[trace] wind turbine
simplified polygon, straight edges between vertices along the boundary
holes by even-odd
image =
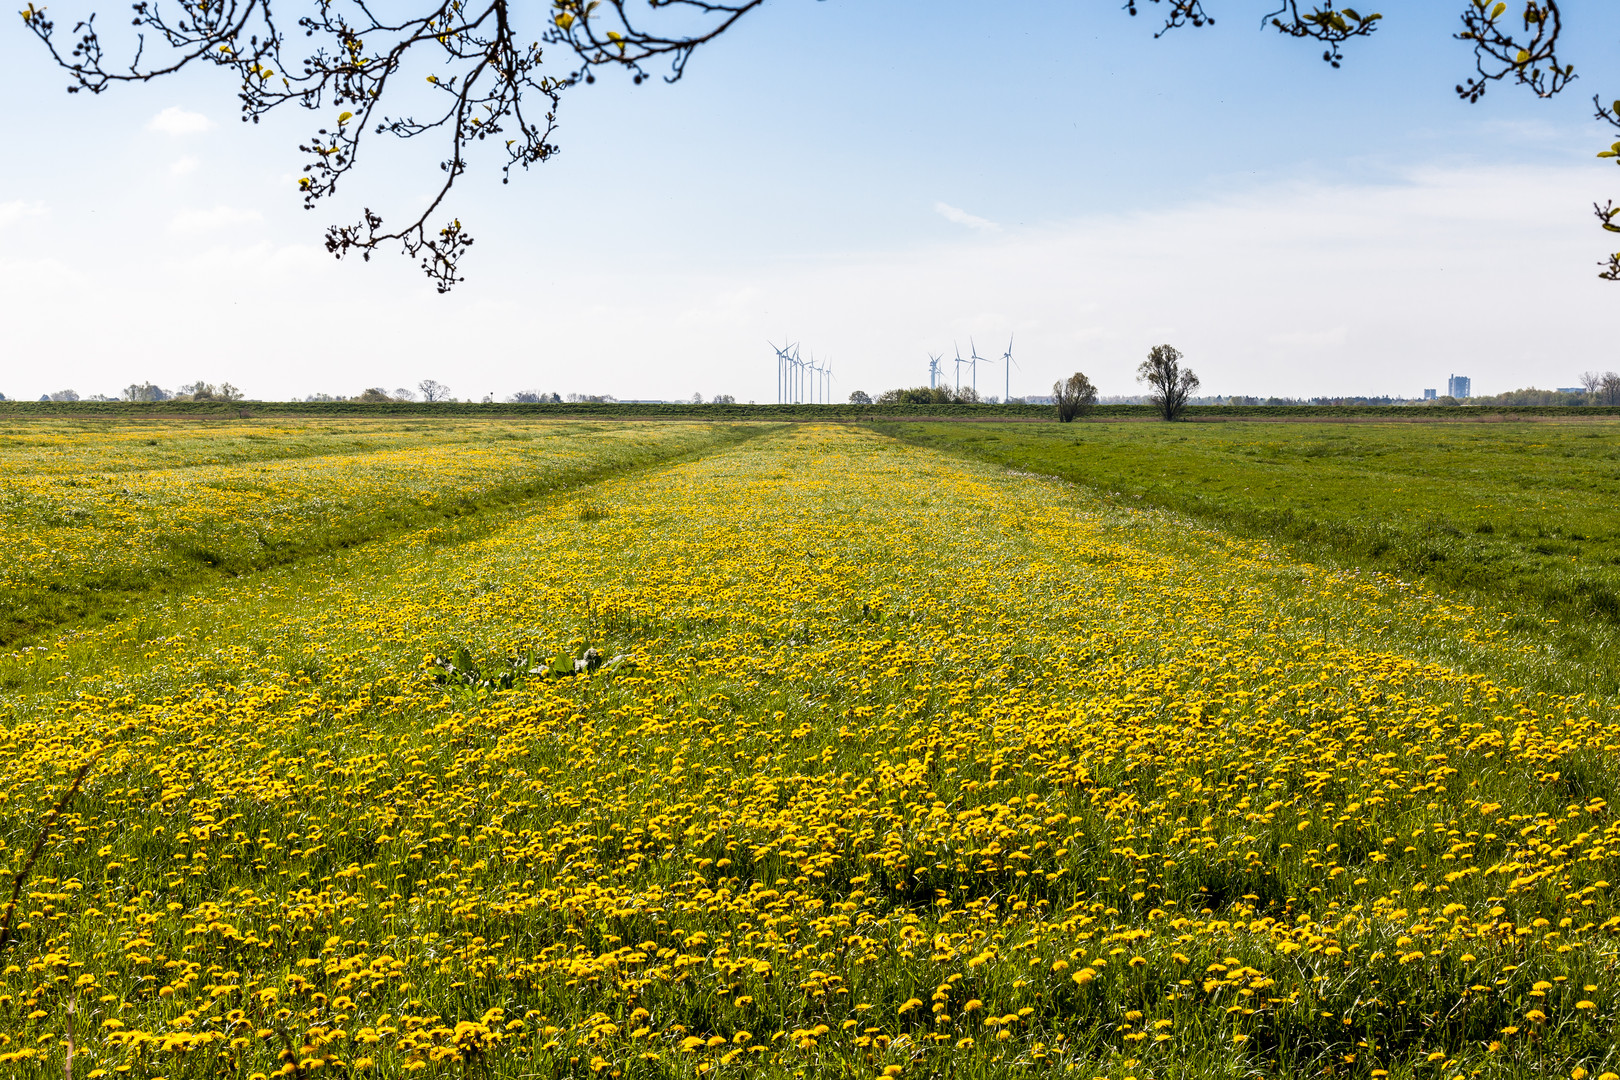
[[[767,340],[767,344],[776,352],[778,372],[778,404],[788,403],[789,399],[794,396],[794,368],[798,364],[797,355],[798,344],[788,345],[784,337],[784,346],[778,347]]]
[[[1003,357],[1004,365],[1004,377],[1005,381],[1003,403],[1010,403],[1010,366],[1016,366],[1012,351],[1014,335],[1010,334],[1008,347]]]
[[[970,358],[969,362],[975,399],[977,398],[976,383],[976,366],[978,362],[987,362],[986,359],[978,356],[976,350],[976,346],[970,336]]]
[[[942,374],[941,356],[930,354],[929,373],[931,390],[937,386],[937,377]]]
[[[956,353],[955,359],[956,369],[955,388],[959,392],[960,388],[960,365],[964,362],[960,354],[959,345],[953,342]]]

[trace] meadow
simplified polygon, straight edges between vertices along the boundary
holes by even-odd
[[[26,641],[62,623],[91,616],[113,617],[135,596],[302,559],[438,520],[464,517],[748,437],[756,430],[730,425],[624,425],[568,422],[468,421],[452,423],[352,418],[261,423],[249,427],[218,422],[51,422],[0,426],[0,511],[7,525],[0,535],[0,647]]]
[[[428,517],[355,543],[123,600],[114,619],[78,621],[0,658],[0,867],[20,898],[0,934],[0,1069],[16,1077],[384,1076],[1167,1077],[1620,1077],[1620,916],[1610,883],[1620,863],[1614,694],[1527,689],[1514,673],[1545,648],[1531,631],[1394,573],[1318,563],[1183,514],[849,427],[768,427],[481,510],[476,519]],[[100,480],[93,449],[64,450],[59,476]],[[558,441],[582,461],[597,453],[587,431]],[[688,438],[626,427],[626,439]]]
[[[1128,502],[1168,509],[1241,534],[1279,542],[1301,558],[1380,570],[1424,582],[1510,620],[1516,630],[1534,633],[1548,651],[1538,682],[1620,690],[1620,515],[1620,423],[1606,418],[1560,423],[1333,424],[1285,425],[1272,423],[1011,425],[885,424],[880,430],[915,444],[1065,479]]]

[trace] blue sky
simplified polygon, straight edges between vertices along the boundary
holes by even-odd
[[[1454,371],[1473,375],[1477,391],[1573,384],[1580,369],[1612,367],[1612,318],[1620,292],[1594,275],[1605,245],[1589,203],[1620,194],[1620,172],[1592,156],[1611,140],[1590,117],[1590,94],[1620,97],[1620,9],[1592,0],[1564,4],[1570,59],[1583,77],[1551,103],[1500,85],[1471,107],[1450,88],[1472,69],[1467,49],[1451,39],[1460,0],[1392,6],[1374,39],[1353,43],[1337,72],[1311,46],[1259,29],[1265,2],[1214,0],[1217,25],[1154,39],[1154,4],[1133,20],[1112,0],[1008,6],[903,0],[775,0],[697,56],[677,86],[608,77],[564,96],[557,158],[502,188],[493,168],[468,177],[454,208],[478,239],[459,290],[444,298],[402,257],[336,265],[320,249],[323,227],[370,205],[393,217],[423,197],[438,174],[431,159],[381,147],[336,205],[304,213],[295,190],[308,114],[242,126],[227,73],[205,72],[91,98],[70,95],[18,19],[0,30],[0,70],[12,108],[0,120],[10,159],[0,182],[0,309],[8,327],[0,392],[25,397],[64,387],[109,394],[131,381],[230,380],[256,396],[281,397],[441,380],[465,397],[530,388],[659,398],[723,392],[766,401],[775,389],[767,338],[789,336],[834,365],[836,395],[925,381],[927,355],[976,342],[989,355],[1018,333],[1012,393],[1036,393],[1078,368],[1108,393],[1134,393],[1133,366],[1158,341],[1178,344],[1210,392],[1268,394],[1417,393]],[[76,0],[51,8],[61,25],[80,13]]]

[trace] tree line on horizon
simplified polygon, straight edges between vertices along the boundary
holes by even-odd
[[[1587,370],[1580,375],[1581,387],[1558,390],[1527,388],[1461,399],[1449,396],[1427,399],[1354,396],[1324,396],[1305,398],[1234,395],[1210,398],[1194,397],[1201,384],[1196,374],[1180,365],[1184,355],[1170,345],[1154,346],[1138,368],[1138,381],[1148,384],[1147,394],[1103,400],[1089,377],[1079,371],[1054,383],[1049,399],[1009,398],[1005,404],[1052,404],[1061,422],[1071,422],[1101,403],[1152,405],[1166,421],[1178,420],[1190,405],[1281,406],[1417,405],[1435,407],[1470,405],[1536,407],[1620,406],[1620,372]],[[71,388],[40,395],[39,402],[238,402],[246,400],[243,392],[227,381],[216,385],[200,380],[171,391],[149,382],[127,385],[117,398],[98,394],[83,397]],[[848,403],[854,405],[1002,405],[997,397],[981,397],[973,387],[918,386],[891,389],[874,397],[859,389],[850,393]],[[396,404],[457,402],[449,386],[432,379],[423,379],[415,389],[371,387],[351,397],[316,392],[301,400],[314,403]],[[519,390],[503,399],[507,404],[620,404],[616,396]],[[667,403],[730,406],[738,403],[732,394],[717,394],[708,399],[695,392],[689,400]],[[485,394],[478,403],[496,404],[494,394]]]

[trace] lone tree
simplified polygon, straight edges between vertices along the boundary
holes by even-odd
[[[1146,381],[1152,389],[1148,401],[1158,410],[1165,421],[1175,421],[1181,417],[1193,392],[1200,386],[1200,380],[1193,371],[1179,367],[1183,355],[1171,345],[1158,345],[1151,349],[1147,359],[1138,366],[1138,381]]]
[[[1098,395],[1096,388],[1085,374],[1076,372],[1067,379],[1055,382],[1053,386],[1053,395],[1060,422],[1067,423],[1071,422],[1078,416],[1090,410],[1096,403]]]
[[[330,226],[325,247],[337,258],[398,244],[444,292],[462,279],[457,270],[473,239],[444,205],[457,179],[469,169],[469,152],[483,146],[494,151],[506,182],[514,165],[527,169],[552,157],[558,104],[563,90],[595,81],[595,68],[618,66],[638,85],[649,77],[648,67],[667,65],[666,82],[680,80],[695,49],[721,36],[764,0],[415,0],[377,6],[358,0],[295,0],[274,10],[268,0],[134,0],[134,37],[124,61],[109,55],[90,14],[59,43],[54,21],[31,2],[20,15],[69,77],[69,90],[99,93],[118,83],[152,81],[193,66],[215,65],[236,75],[243,121],[255,121],[284,104],[337,115],[299,147],[309,157],[299,184],[307,209],[332,193],[355,166],[369,135],[442,140],[441,180],[419,211],[392,227],[368,207],[358,223]],[[1564,30],[1559,0],[1526,0],[1521,11],[1491,0],[1455,0],[1462,8],[1457,38],[1473,48],[1475,73],[1455,88],[1462,99],[1477,103],[1491,82],[1515,82],[1542,99],[1556,95],[1577,76],[1556,54]],[[1328,0],[1302,11],[1299,0],[1271,0],[1267,25],[1284,35],[1323,45],[1322,59],[1337,69],[1344,59],[1342,45],[1375,33],[1383,16],[1335,6]],[[1158,34],[1215,23],[1202,0],[1126,0],[1130,15],[1151,3],[1167,17]],[[1597,118],[1620,132],[1620,100],[1608,105],[1594,95]],[[1620,207],[1593,204],[1604,229],[1620,234]],[[1620,253],[1608,258],[1601,276],[1620,281]],[[547,48],[562,55],[562,69],[541,70]],[[414,73],[436,60],[438,72],[416,84]],[[1600,155],[1620,160],[1620,141]]]
[[[425,379],[418,383],[418,390],[421,394],[424,402],[431,403],[443,402],[450,398],[450,387],[431,379]]]

